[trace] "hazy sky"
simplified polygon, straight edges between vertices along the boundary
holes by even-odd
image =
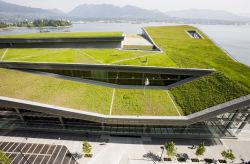
[[[60,9],[61,10],[67,12],[71,10],[75,7],[80,4],[88,3],[89,4],[100,4],[105,3],[112,4],[120,6],[123,6],[129,4],[149,9],[157,9],[161,11],[179,10],[186,9],[194,8],[203,9],[224,10],[229,11],[235,13],[250,13],[250,0],[3,0],[5,1],[22,5],[27,6],[43,8],[49,9],[54,8]]]

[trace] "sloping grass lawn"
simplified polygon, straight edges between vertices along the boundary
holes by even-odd
[[[174,88],[169,91],[170,94],[175,100],[181,114],[187,115],[231,100],[245,95],[250,94],[250,67],[233,60],[200,31],[194,27],[190,26],[167,26],[163,27],[147,27],[146,29],[153,39],[162,49],[164,53],[155,52],[131,51],[104,49],[9,49],[4,58],[5,61],[45,62],[81,63],[92,64],[108,64],[129,65],[152,66],[170,67],[191,68],[214,68],[217,72]],[[63,80],[45,76],[26,73],[10,70],[0,69],[0,95],[24,99],[56,105],[68,107],[105,114],[109,114],[112,92],[113,89],[92,85],[70,81]],[[157,115],[164,116],[179,115],[166,91],[160,90],[146,90],[146,95],[143,94],[143,90],[133,89],[116,89],[115,97],[112,111],[112,115]],[[197,30],[205,39],[192,39],[186,32],[186,30]],[[4,51],[0,48],[0,53]]]
[[[154,55],[158,54],[158,52],[142,51],[123,50],[110,49],[98,50],[100,49],[82,49],[81,51],[84,55],[85,53],[91,56],[97,60],[101,61],[104,64],[115,64],[121,61],[133,59],[141,57],[150,55]],[[167,62],[166,64],[168,64]]]
[[[162,53],[157,53],[159,54],[145,56],[139,57],[138,57],[135,59],[126,60],[115,63],[115,64],[122,65],[132,65],[147,66],[151,66],[168,67],[178,67],[166,54]]]
[[[6,61],[10,61],[31,62],[49,62],[70,63],[74,63],[97,64],[107,64],[130,65],[139,65],[144,66],[148,65],[153,66],[159,66],[174,67],[177,65],[166,55],[158,52],[142,51],[130,51],[126,50],[108,49],[49,49],[43,49],[36,48],[32,49],[8,49],[7,53],[2,60]]]
[[[4,35],[0,35],[0,38],[73,38],[90,37],[119,37],[123,35],[123,33],[121,32],[66,32],[62,33],[36,33],[20,34]]]
[[[9,49],[8,52],[3,59],[3,60],[7,61],[11,61],[30,62],[50,62],[69,63],[82,63],[95,64],[99,62],[93,59],[88,56],[81,54],[79,50],[75,49]]]
[[[65,80],[47,76],[6,69],[0,68],[0,96],[8,97],[38,102],[53,105],[72,108],[84,111],[94,112],[108,115],[110,112],[110,106],[112,97],[113,89],[105,87],[72,81]],[[165,90],[146,90],[145,96],[142,89],[116,89],[114,102],[113,106],[112,115],[142,115],[165,116],[172,116],[179,115]],[[180,108],[179,111],[182,115],[182,111]]]
[[[4,69],[0,69],[0,96],[4,96],[8,97],[21,99],[34,101],[54,105],[78,109],[80,110],[94,112],[104,114],[109,114],[109,110],[111,99],[112,93],[112,89],[104,87],[82,83],[71,81],[64,80],[41,75],[37,75],[30,73],[26,73],[18,71]]]
[[[226,102],[233,99],[249,94],[249,92],[241,85],[227,78],[227,77],[220,73],[215,73],[200,79],[193,82],[187,83],[178,87],[171,89],[171,92],[173,96],[174,96],[177,103],[182,109],[185,115],[191,114],[206,108],[209,107]]]
[[[0,59],[1,59],[6,49],[0,49]]]
[[[168,57],[180,67],[187,68],[215,68],[220,74],[213,74],[208,77],[204,77],[200,80],[196,80],[178,87],[170,90],[173,96],[174,96],[176,101],[182,108],[185,114],[187,114],[201,110],[245,95],[250,94],[250,67],[232,60],[227,54],[218,47],[203,33],[196,28],[191,26],[166,26],[164,27],[147,27],[146,29],[155,41],[164,51]],[[194,39],[188,36],[185,30],[197,30],[205,39]]]
[[[170,98],[166,92],[167,91],[161,90],[145,90],[145,94],[144,96],[144,91],[141,89],[116,89],[113,107],[112,111],[112,115],[145,115],[152,116],[150,115],[157,116],[175,116],[179,115],[174,106]],[[180,109],[178,110],[182,113]]]

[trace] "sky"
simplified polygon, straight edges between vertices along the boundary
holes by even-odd
[[[179,10],[188,9],[202,9],[223,10],[228,11],[234,13],[250,13],[250,0],[3,0],[11,3],[19,4],[25,6],[41,8],[48,9],[56,8],[61,10],[65,12],[69,12],[75,7],[81,4],[104,4],[102,3],[117,5],[117,6],[132,5],[148,9],[157,9],[164,12],[165,11]]]

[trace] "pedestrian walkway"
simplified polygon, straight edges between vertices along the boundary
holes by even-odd
[[[69,151],[66,146],[62,145],[39,144],[34,143],[20,142],[0,142],[0,150],[4,151],[11,161],[11,163],[16,164],[16,163],[21,164],[29,163],[30,164],[48,164],[46,163],[57,164],[63,163],[68,164],[78,164]]]
[[[75,163],[84,164],[159,164],[166,164],[171,162],[163,161],[159,162],[160,157],[166,157],[166,150],[162,151],[161,147],[168,141],[174,141],[176,144],[178,154],[187,156],[188,162],[185,163],[191,163],[190,158],[198,158],[195,154],[195,149],[192,149],[192,145],[197,145],[204,142],[205,143],[206,151],[202,159],[207,158],[218,160],[224,158],[220,155],[222,151],[228,149],[232,149],[236,156],[235,164],[250,160],[250,150],[246,149],[250,146],[250,141],[246,140],[232,139],[174,139],[164,139],[145,137],[122,137],[105,135],[107,136],[93,136],[87,135],[66,133],[32,132],[18,132],[2,133],[0,136],[0,149],[2,149],[14,160],[18,159],[22,161],[26,161],[21,158],[23,154],[29,160],[33,163],[37,163],[49,160],[53,161],[52,163],[58,163],[54,161],[58,161],[61,160],[74,161],[67,155],[70,151],[71,154],[78,154],[82,155],[82,141],[87,139],[92,146],[93,157],[91,158],[80,157],[75,159]],[[19,152],[21,151],[17,149],[21,149],[22,154]],[[178,163],[177,161],[170,163]]]
[[[126,35],[122,44],[123,44],[123,49],[127,49],[140,50],[153,50],[153,44],[151,43],[143,37],[139,35]]]

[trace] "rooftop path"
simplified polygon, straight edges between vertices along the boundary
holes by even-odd
[[[143,37],[139,35],[133,35],[129,34],[131,35],[125,35],[125,37],[123,43],[123,48],[126,49],[137,49],[148,50],[152,50],[153,46],[153,44],[151,43]]]

